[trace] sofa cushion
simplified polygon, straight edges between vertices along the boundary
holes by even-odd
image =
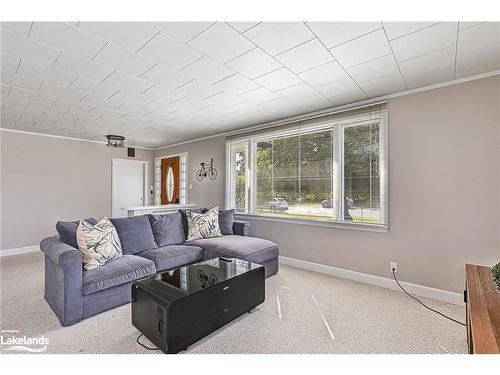
[[[175,268],[203,259],[203,250],[199,247],[195,246],[173,245],[168,245],[160,248],[143,252],[138,256],[146,258],[154,262],[157,271],[167,270]]]
[[[223,235],[232,235],[233,233],[233,226],[235,209],[230,209],[228,210],[221,210],[219,211],[219,215],[218,217],[220,230]]]
[[[150,222],[156,244],[160,247],[170,245],[182,244],[185,240],[184,232],[182,222],[182,216],[179,212],[163,215],[147,215]]]
[[[207,209],[203,208],[196,208],[192,209],[181,209],[177,212],[180,212],[182,217],[182,223],[184,231],[185,238],[187,238],[188,232],[188,225],[186,212],[188,211],[196,213],[203,213],[207,212]]]
[[[76,237],[76,233],[80,220],[74,221],[58,221],[56,224],[56,229],[58,233],[60,240],[65,243],[77,249],[78,249],[78,246]],[[98,221],[94,218],[89,218],[84,220],[91,224],[95,225]]]
[[[133,281],[156,273],[154,262],[138,256],[130,255],[125,255],[112,261],[103,266],[83,272],[83,295],[87,295],[119,285]]]
[[[157,248],[149,220],[146,214],[140,216],[121,218],[114,218],[110,219],[118,233],[122,247],[123,254],[135,254],[143,251]]]
[[[278,246],[273,242],[259,238],[234,235],[228,235],[222,237],[199,239],[185,242],[185,245],[196,246],[203,248],[204,252],[204,259],[209,259],[222,256],[238,258],[260,264],[271,259],[276,258],[279,254]]]

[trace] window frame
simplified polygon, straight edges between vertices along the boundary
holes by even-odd
[[[339,118],[328,120],[317,120],[299,124],[283,130],[271,130],[267,132],[247,135],[226,140],[226,185],[225,208],[234,208],[234,203],[232,186],[234,180],[232,153],[232,146],[236,144],[245,144],[247,165],[245,174],[246,198],[246,212],[235,212],[236,215],[257,220],[281,222],[339,228],[383,232],[387,232],[389,226],[388,209],[388,112],[386,108],[368,113],[343,116]],[[332,177],[333,205],[333,219],[308,219],[293,217],[264,215],[256,213],[257,180],[255,176],[255,170],[257,155],[257,143],[262,141],[324,131],[329,129],[333,131]],[[380,223],[365,223],[344,221],[344,161],[344,130],[348,127],[357,126],[372,122],[377,119],[379,123],[380,197]]]

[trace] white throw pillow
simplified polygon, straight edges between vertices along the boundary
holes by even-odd
[[[196,239],[218,237],[222,236],[219,225],[218,217],[219,211],[219,207],[215,207],[210,210],[204,214],[201,214],[190,211],[186,211],[186,214],[188,226],[188,233],[187,240],[192,240]]]
[[[83,264],[85,269],[88,270],[99,267],[114,259],[121,257],[122,253],[121,244],[116,229],[109,219],[105,217],[96,224],[93,225],[84,220],[81,220],[77,229],[77,244],[83,256]]]

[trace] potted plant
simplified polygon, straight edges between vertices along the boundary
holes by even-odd
[[[500,290],[500,262],[493,266],[492,269],[492,275],[495,282],[497,286],[497,289]]]

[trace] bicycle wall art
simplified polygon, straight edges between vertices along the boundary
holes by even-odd
[[[214,167],[213,157],[208,164],[208,162],[204,162],[200,163],[201,167],[196,173],[196,179],[197,181],[201,181],[206,177],[207,177],[211,180],[215,180],[217,176],[217,171]]]

